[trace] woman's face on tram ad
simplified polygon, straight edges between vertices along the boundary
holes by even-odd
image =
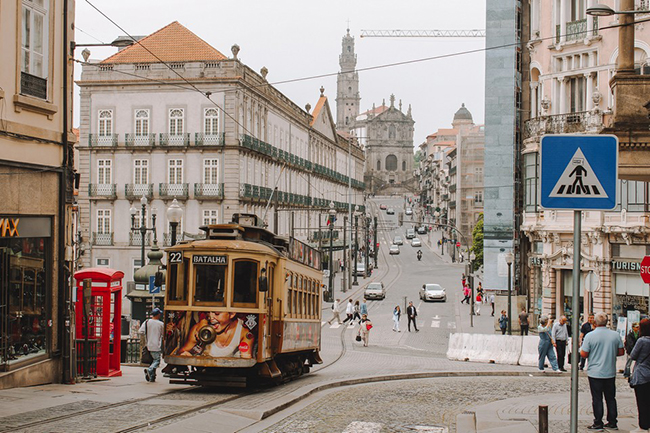
[[[220,333],[227,329],[230,324],[235,320],[236,313],[222,312],[209,312],[208,321],[215,329],[217,333]]]

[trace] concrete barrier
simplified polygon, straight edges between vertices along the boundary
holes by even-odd
[[[528,366],[538,366],[538,361],[539,357],[538,353],[539,337],[537,336],[524,336],[518,338],[522,338],[522,347],[520,356],[518,362],[519,365]]]
[[[521,337],[515,336],[490,335],[482,334],[467,334],[457,333],[450,335],[447,358],[452,360],[456,360],[476,362],[507,364],[516,365],[521,353]]]

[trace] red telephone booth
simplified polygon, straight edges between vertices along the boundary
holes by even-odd
[[[97,376],[121,376],[120,360],[121,340],[121,316],[122,294],[122,280],[124,276],[122,271],[106,268],[87,268],[75,273],[77,287],[76,314],[76,339],[85,339],[86,335],[84,318],[83,297],[83,279],[92,279],[88,339],[97,339]]]

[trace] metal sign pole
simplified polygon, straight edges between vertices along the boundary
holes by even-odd
[[[571,414],[570,433],[578,433],[578,390],[579,372],[578,368],[580,355],[579,352],[579,343],[578,339],[579,331],[579,316],[580,276],[581,246],[581,210],[574,210],[574,231],[573,278],[572,321],[572,345],[571,368]]]

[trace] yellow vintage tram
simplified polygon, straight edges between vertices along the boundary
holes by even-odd
[[[255,214],[234,214],[232,223],[202,227],[206,234],[206,239],[181,243],[167,250],[167,273],[163,356],[167,365],[163,371],[172,383],[241,386],[264,379],[276,382],[281,382],[308,372],[311,366],[322,362],[319,355],[321,320],[321,253],[296,239],[280,237],[263,228]]]

